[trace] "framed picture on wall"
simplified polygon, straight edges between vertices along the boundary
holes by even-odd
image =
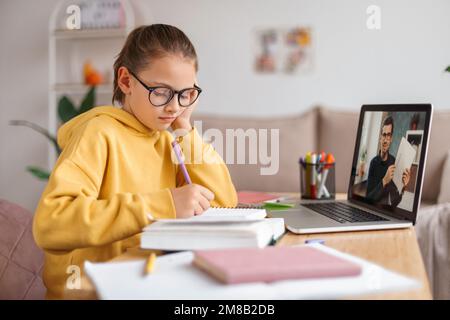
[[[255,40],[256,48],[254,66],[257,73],[279,73],[294,74],[310,72],[312,68],[312,35],[311,28],[307,27],[292,27],[290,28],[271,28],[255,30]]]

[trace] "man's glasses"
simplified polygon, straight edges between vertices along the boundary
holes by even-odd
[[[156,107],[164,106],[168,104],[173,98],[177,93],[178,102],[181,107],[188,107],[192,105],[198,98],[202,90],[202,89],[194,84],[194,88],[187,88],[177,91],[169,87],[161,86],[152,87],[148,86],[132,72],[130,70],[130,73],[137,81],[149,91],[149,100],[152,105]]]

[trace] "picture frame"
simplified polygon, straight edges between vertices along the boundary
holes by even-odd
[[[312,36],[312,31],[310,27],[306,26],[297,26],[288,28],[267,28],[254,30],[254,45],[255,49],[254,64],[254,70],[258,73],[275,74],[273,73],[295,74],[310,73],[313,65]]]

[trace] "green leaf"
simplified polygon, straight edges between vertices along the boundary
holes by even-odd
[[[78,115],[78,113],[70,99],[65,96],[64,96],[59,100],[58,107],[58,114],[62,122],[64,123],[68,121],[74,117]]]
[[[48,180],[50,176],[50,173],[46,170],[38,167],[32,166],[27,166],[26,168],[28,172],[29,172],[36,177],[41,180]]]
[[[48,139],[50,140],[58,154],[62,153],[58,145],[56,137],[51,134],[50,134],[48,130],[32,122],[24,120],[12,120],[8,123],[11,125],[18,126],[23,126],[28,127],[37,132],[43,135]]]
[[[84,98],[82,102],[79,110],[78,113],[79,114],[83,113],[89,110],[94,107],[95,103],[95,95],[96,87],[94,86],[92,86]]]
[[[450,72],[450,66],[448,66],[445,71],[448,72]]]

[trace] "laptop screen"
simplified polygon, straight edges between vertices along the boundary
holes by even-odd
[[[420,197],[423,171],[425,163],[426,150],[431,114],[431,105],[416,105],[404,106],[394,105],[392,106],[363,106],[361,113],[350,184],[349,199],[359,201],[376,207],[389,214],[410,220],[415,221],[417,209]]]

